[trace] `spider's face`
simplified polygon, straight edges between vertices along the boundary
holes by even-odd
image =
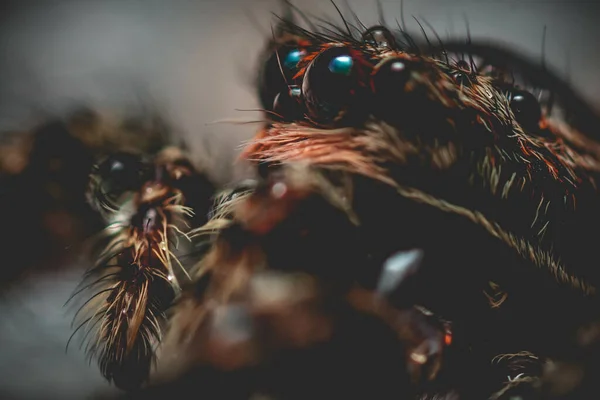
[[[339,35],[319,35],[292,27],[296,35],[287,36],[271,47],[259,79],[261,100],[270,120],[245,150],[244,156],[266,165],[299,161],[326,170],[342,171],[392,187],[400,198],[408,201],[404,208],[380,199],[362,207],[365,225],[374,213],[403,241],[405,237],[423,235],[410,244],[425,248],[440,238],[469,253],[484,252],[478,242],[498,239],[504,246],[502,251],[515,254],[532,269],[548,271],[561,283],[591,293],[596,289],[575,275],[582,274],[593,282],[599,275],[578,269],[593,246],[583,232],[600,218],[593,205],[597,199],[594,178],[600,162],[595,143],[551,115],[553,101],[514,83],[514,77],[482,58],[477,66],[470,55],[453,61],[441,47],[432,53],[419,52],[414,45],[401,45],[402,32],[396,34],[383,27],[378,26],[364,31],[361,38]],[[464,222],[478,233],[463,234]],[[389,215],[397,208],[403,208],[398,219]],[[360,208],[360,199],[354,198],[355,208]],[[464,236],[463,244],[451,236]],[[408,228],[410,233],[402,234],[397,231]],[[437,243],[436,249],[451,247]],[[425,205],[428,211],[419,211]]]
[[[268,121],[242,155],[259,163],[259,179],[217,194],[214,209],[207,213],[214,188],[177,148],[140,152],[148,157],[123,152],[111,155],[94,170],[88,194],[94,207],[106,218],[108,243],[87,275],[85,288],[95,288],[90,316],[74,332],[87,326],[87,320],[99,326],[89,355],[97,357],[103,376],[120,387],[133,390],[149,378],[155,344],[161,339],[167,308],[175,305],[161,355],[172,353],[176,369],[192,366],[190,376],[203,393],[252,392],[264,393],[271,398],[389,397],[415,397],[412,393],[460,393],[461,398],[489,398],[490,393],[521,383],[537,384],[547,359],[561,359],[562,343],[573,343],[573,331],[599,310],[593,295],[600,280],[600,271],[587,261],[595,254],[596,236],[586,234],[600,223],[595,177],[600,168],[600,145],[576,131],[566,108],[562,123],[551,116],[553,101],[515,84],[510,71],[496,65],[499,59],[469,52],[471,44],[453,44],[452,52],[468,54],[453,61],[442,45],[425,53],[402,31],[394,33],[382,26],[365,29],[358,37],[352,33],[310,32],[286,22],[270,45],[259,78],[259,95]],[[499,49],[489,45],[478,52],[498,55]],[[498,367],[493,360],[500,354],[511,361]],[[201,255],[196,266],[179,261]],[[331,377],[331,370],[340,371],[341,381]],[[168,361],[161,368],[174,376]],[[193,284],[179,285],[190,276]],[[205,244],[191,239],[208,238]]]

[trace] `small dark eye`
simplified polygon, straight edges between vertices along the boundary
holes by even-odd
[[[542,114],[540,105],[535,96],[529,92],[524,90],[514,90],[509,93],[510,107],[518,123],[526,130],[537,130],[539,126],[539,122],[541,118]]]
[[[100,178],[103,191],[107,194],[119,195],[127,191],[136,190],[140,187],[147,171],[146,165],[139,156],[133,154],[121,152],[110,156],[100,163],[98,167],[97,172]]]
[[[287,88],[278,93],[274,99],[272,109],[274,113],[281,117],[281,119],[288,122],[302,119],[304,115],[304,109],[301,104],[300,100],[301,96],[301,89],[294,85]]]
[[[386,97],[385,100],[393,100],[387,97],[390,96],[398,97],[398,95],[403,92],[406,84],[410,78],[411,69],[408,61],[398,58],[390,58],[385,60],[375,67],[371,83],[373,92],[381,97]]]
[[[362,41],[365,43],[377,48],[383,48],[396,49],[396,43],[394,35],[386,28],[382,26],[374,26],[365,31],[362,35]]]
[[[455,81],[458,85],[467,86],[467,87],[471,85],[473,79],[476,79],[474,75],[472,74],[472,70],[471,66],[466,60],[460,60],[455,63],[455,70],[451,74]]]
[[[294,84],[294,75],[296,74],[298,63],[306,56],[306,51],[290,44],[281,46],[272,53],[265,64],[261,74],[259,83],[261,100],[264,109],[271,110],[275,98],[278,94],[287,89],[288,85]]]
[[[359,76],[361,72],[353,55],[352,49],[345,47],[332,47],[319,54],[308,67],[302,85],[302,92],[307,110],[310,118],[317,122],[326,124],[336,121],[344,115],[348,115],[351,108],[356,112],[355,104],[360,97],[357,93],[360,89]]]
[[[462,71],[455,71],[452,75],[458,85],[467,86],[467,87],[471,85],[471,77],[466,72]]]
[[[374,97],[373,111],[376,116],[388,121],[398,117],[398,111],[405,108],[406,103],[410,99],[406,95],[405,88],[411,77],[414,66],[410,61],[399,58],[388,58],[377,65],[374,70],[371,79],[371,87]]]
[[[429,121],[424,121],[422,110],[433,110],[440,105],[431,101],[427,91],[421,83],[430,71],[428,66],[419,59],[400,55],[395,57],[388,57],[379,62],[374,68],[371,75],[370,86],[372,93],[369,105],[370,112],[377,118],[392,124],[401,124],[405,125],[412,124],[419,129]]]

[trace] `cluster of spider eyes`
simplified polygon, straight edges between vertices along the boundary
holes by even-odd
[[[301,78],[296,77],[301,63],[308,53],[307,48],[301,48],[292,43],[280,47],[267,63],[263,78],[263,107],[272,113],[273,117],[288,122],[307,120],[317,124],[327,126],[359,123],[367,112],[383,119],[389,118],[390,114],[402,109],[411,100],[402,95],[413,73],[418,73],[422,65],[401,57],[389,57],[382,60],[372,60],[374,66],[369,70],[364,68],[364,58],[367,54],[350,46],[342,44],[329,47],[321,52],[307,64],[306,69]],[[542,114],[541,107],[536,97],[528,91],[506,84],[501,91],[505,93],[516,120],[526,131],[535,131],[539,129],[539,124]],[[377,51],[399,50],[394,35],[386,28],[378,26],[366,30],[362,37],[363,44]],[[459,86],[469,86],[476,82],[478,75],[468,63],[461,60],[448,67],[447,72]]]

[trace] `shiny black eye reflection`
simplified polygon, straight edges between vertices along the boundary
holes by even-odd
[[[531,131],[535,131],[539,129],[539,122],[542,116],[541,106],[535,96],[529,92],[524,90],[514,89],[508,93],[508,96],[511,109],[518,123],[526,130]]]
[[[302,85],[302,92],[307,112],[310,119],[318,124],[330,125],[336,123],[349,123],[363,118],[366,111],[364,107],[359,107],[359,103],[365,99],[363,95],[364,88],[361,84],[361,77],[366,74],[359,59],[355,58],[356,51],[348,47],[341,46],[328,48],[318,55],[307,68]]]
[[[304,109],[301,102],[301,89],[295,85],[291,85],[286,89],[284,89],[277,94],[273,102],[272,110],[276,115],[270,116],[274,119],[280,119],[287,122],[299,120],[304,117]]]
[[[378,49],[388,49],[393,50],[397,49],[396,39],[392,33],[386,28],[382,26],[375,26],[366,30],[362,35],[362,41],[367,44],[372,46]]]
[[[375,116],[389,121],[397,117],[400,110],[402,110],[408,99],[405,93],[405,88],[411,77],[411,73],[415,68],[414,63],[402,58],[393,57],[386,59],[377,65],[373,71],[371,81],[371,89],[374,96],[373,112]]]
[[[463,60],[459,60],[455,66],[456,70],[452,74],[453,77],[458,85],[467,86],[467,87],[472,84],[472,80],[476,79],[475,75],[473,74],[470,66],[467,62]]]
[[[400,93],[403,91],[406,84],[410,78],[410,64],[407,60],[400,58],[390,58],[377,65],[374,71],[372,81],[372,91],[378,95],[386,97]]]
[[[150,175],[150,169],[140,156],[134,154],[123,152],[111,155],[98,165],[97,169],[97,173],[101,181],[102,190],[106,195],[119,196],[128,191],[134,191],[139,189],[145,180],[149,179]]]
[[[261,73],[259,85],[261,102],[264,109],[268,110],[272,110],[275,98],[281,93],[288,91],[288,85],[294,85],[294,76],[298,70],[298,63],[303,59],[306,54],[306,49],[301,48],[294,44],[288,44],[280,47],[272,53],[265,64]]]

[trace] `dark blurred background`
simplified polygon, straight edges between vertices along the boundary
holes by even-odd
[[[240,141],[249,137],[255,127],[251,125],[210,124],[216,120],[228,118],[250,120],[260,118],[259,113],[235,110],[258,108],[252,85],[258,55],[270,31],[271,13],[281,11],[277,1],[241,0],[27,0],[4,2],[0,9],[0,130],[27,128],[38,112],[60,113],[80,104],[109,108],[116,108],[139,104],[140,98],[151,99],[184,134],[196,155],[208,154],[214,174],[219,180],[230,180],[238,172],[232,165]],[[15,399],[83,399],[111,390],[102,380],[94,364],[89,366],[76,345],[66,354],[64,348],[70,333],[71,312],[61,307],[78,281],[81,269],[71,268],[61,272],[31,274],[26,281],[0,297],[0,397]],[[466,35],[466,16],[473,38],[491,38],[511,44],[534,57],[541,57],[543,28],[547,25],[546,62],[573,82],[588,100],[600,105],[600,47],[600,1],[551,0],[493,1],[404,0],[404,10],[410,31],[417,32],[419,27],[410,16],[422,17],[432,24],[442,37]],[[355,0],[348,2],[366,25],[377,23],[376,1]],[[336,15],[329,0],[301,1],[302,9],[320,15]],[[380,0],[390,22],[400,18],[400,0]],[[10,234],[10,226],[5,226],[4,234]],[[36,243],[28,243],[32,252]]]

